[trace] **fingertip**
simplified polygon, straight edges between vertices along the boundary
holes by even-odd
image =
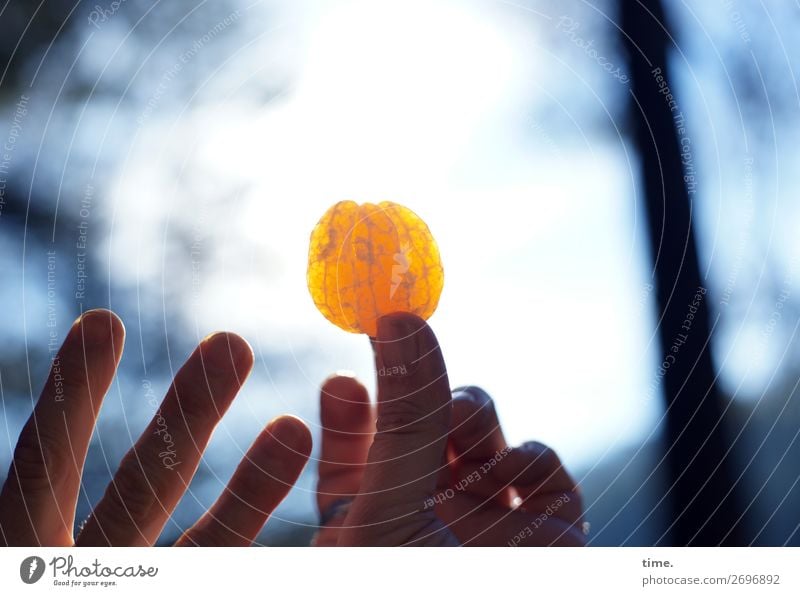
[[[389,341],[403,340],[417,332],[428,326],[424,319],[410,312],[399,311],[384,315],[378,318],[377,325],[377,335],[375,339],[378,343]]]
[[[357,426],[368,420],[371,415],[371,405],[367,388],[355,377],[338,373],[329,377],[323,382],[320,393],[322,426],[326,429],[339,430]]]
[[[215,332],[203,339],[199,346],[204,366],[208,368],[210,372],[219,374],[227,372],[233,367],[238,376],[247,376],[254,365],[254,353],[249,343],[239,335],[231,332]]]
[[[86,311],[75,321],[74,328],[78,329],[83,340],[88,345],[104,345],[110,342],[115,344],[119,344],[124,340],[125,334],[125,328],[121,319],[112,311],[107,309],[99,308]]]
[[[522,478],[537,477],[545,471],[549,474],[563,470],[563,465],[557,453],[548,445],[535,441],[528,441],[517,447],[510,449],[506,457],[492,470],[496,478],[502,481],[517,482]]]
[[[488,403],[492,404],[492,397],[483,388],[473,385],[469,385],[465,386],[460,386],[453,389],[453,397],[462,399],[473,403],[480,407]]]
[[[497,416],[493,401],[487,392],[477,387],[470,386],[455,388],[452,393],[453,399],[452,421],[453,431],[456,435],[471,435],[475,431],[485,431],[488,425],[498,426]]]
[[[422,318],[407,312],[397,312],[381,317],[378,322],[378,337],[373,340],[375,351],[379,389],[382,387],[392,393],[405,393],[409,387],[446,377],[446,367],[439,343],[433,331]],[[382,395],[379,390],[378,400],[382,401],[387,395]],[[450,401],[450,392],[448,387],[446,399]]]
[[[366,399],[368,402],[368,394],[366,388],[355,376],[348,373],[338,372],[331,375],[324,380],[321,387],[321,397],[323,400],[330,399],[345,400],[349,402],[353,402],[362,403]]]
[[[371,339],[378,366],[383,369],[403,369],[405,375],[414,371],[422,357],[434,346],[438,347],[437,341],[433,333],[425,321],[412,313],[404,312],[395,312],[378,318],[376,337]]]
[[[300,418],[290,415],[281,415],[272,420],[264,430],[264,434],[277,443],[295,453],[303,456],[307,458],[310,454],[312,449],[312,438],[311,433],[308,427]]]

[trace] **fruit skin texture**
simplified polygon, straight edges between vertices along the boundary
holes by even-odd
[[[407,207],[391,202],[357,204],[352,201],[343,201],[334,205],[324,214],[311,233],[307,279],[309,290],[316,306],[327,319],[346,331],[376,337],[378,317],[400,311],[413,313],[424,319],[430,318],[437,306],[444,282],[444,273],[437,245],[426,223]]]

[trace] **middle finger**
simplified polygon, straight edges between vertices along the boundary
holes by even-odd
[[[252,368],[254,355],[246,341],[235,334],[217,333],[205,338],[178,372],[162,405],[137,443],[124,457],[117,473],[77,539],[76,544],[87,546],[140,546],[154,544],[169,516],[191,481],[215,426],[224,414]]]

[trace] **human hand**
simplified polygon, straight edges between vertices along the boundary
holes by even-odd
[[[465,544],[477,546],[581,546],[585,544],[582,514],[582,500],[575,482],[566,470],[555,452],[542,443],[530,441],[513,448],[507,444],[491,397],[479,387],[469,386],[453,390],[453,408],[448,450],[448,468],[440,482],[437,492],[427,505],[433,505],[437,513]]]
[[[246,341],[233,333],[216,333],[204,339],[178,372],[161,406],[134,447],[124,457],[110,485],[75,539],[72,533],[84,462],[101,403],[112,381],[122,353],[125,331],[119,317],[107,310],[89,310],[73,324],[57,356],[35,409],[20,434],[6,482],[0,493],[0,538],[7,546],[141,546],[154,544],[196,471],[211,434],[252,369],[253,353]],[[305,425],[295,417],[281,416],[272,421],[254,441],[223,493],[210,509],[176,541],[179,546],[241,546],[251,544],[266,520],[294,484],[311,451],[311,436]]]
[[[363,385],[349,376],[332,376],[321,388],[322,447],[316,500],[324,518],[314,543],[320,546],[347,545],[464,545],[487,546],[524,545],[584,545],[581,523],[582,508],[575,484],[552,450],[534,441],[512,449],[507,445],[490,397],[475,386],[458,389],[451,395],[444,361],[434,334],[421,319],[404,313],[381,318],[375,345],[378,374],[378,405],[374,408]]]

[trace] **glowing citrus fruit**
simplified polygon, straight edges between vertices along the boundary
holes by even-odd
[[[331,207],[318,222],[311,235],[307,279],[309,290],[316,306],[326,318],[346,331],[376,336],[376,318],[397,311],[411,312],[426,320],[436,309],[443,286],[444,274],[437,245],[426,223],[408,208],[392,202],[358,204],[352,201],[342,201]]]

